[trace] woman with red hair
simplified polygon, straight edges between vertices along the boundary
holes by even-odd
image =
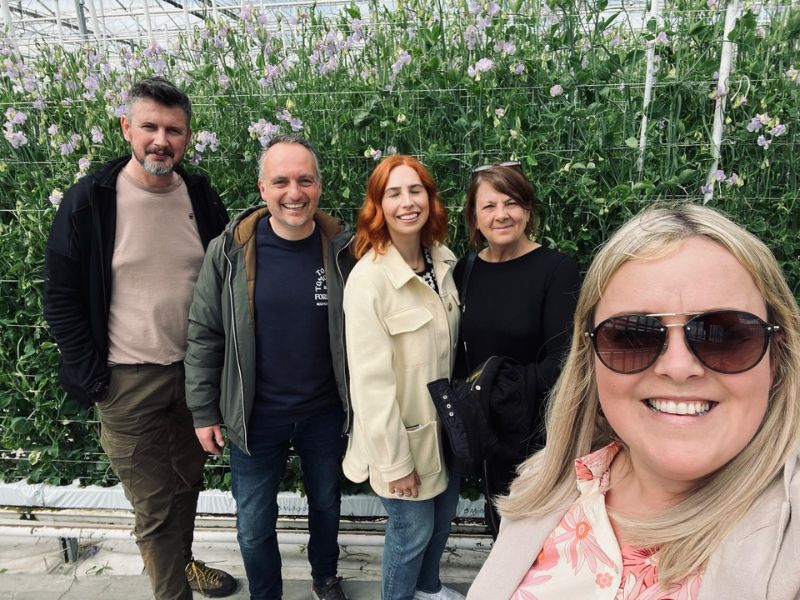
[[[343,465],[345,475],[356,483],[368,480],[388,513],[382,569],[382,600],[454,600],[464,596],[440,584],[439,566],[458,501],[458,476],[449,478],[443,455],[442,434],[436,411],[426,386],[429,381],[450,377],[459,317],[458,297],[452,274],[456,256],[442,243],[447,234],[447,216],[432,178],[424,166],[412,156],[392,155],[379,164],[368,180],[365,200],[358,217],[354,251],[358,260],[343,291],[353,424]]]

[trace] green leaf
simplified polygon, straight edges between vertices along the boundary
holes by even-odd
[[[639,144],[639,140],[636,137],[633,136],[629,137],[625,140],[626,147],[627,146],[630,148],[638,148]]]

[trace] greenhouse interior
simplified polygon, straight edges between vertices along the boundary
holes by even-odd
[[[68,398],[58,380],[59,350],[43,316],[44,252],[50,228],[67,189],[114,157],[131,154],[119,128],[131,84],[145,77],[164,76],[188,94],[193,105],[192,135],[184,162],[188,170],[208,176],[230,217],[262,202],[257,184],[260,151],[275,134],[301,134],[316,147],[323,185],[320,207],[354,227],[369,174],[383,158],[399,153],[417,157],[433,175],[447,212],[448,244],[458,258],[469,249],[469,232],[464,213],[468,185],[475,166],[517,160],[536,190],[539,222],[535,240],[575,257],[583,273],[600,247],[622,223],[656,200],[685,201],[719,209],[765,241],[776,257],[795,296],[800,298],[800,151],[800,4],[790,0],[365,0],[270,1],[194,0],[2,0],[0,99],[5,129],[0,151],[0,495],[5,533],[11,536],[23,519],[40,519],[53,539],[77,539],[76,531],[110,521],[130,525],[129,506],[101,446],[98,416]],[[228,453],[207,462],[199,509],[206,521],[205,544],[234,530]],[[457,527],[466,559],[464,582],[485,557],[478,550],[491,541],[485,532],[482,488],[476,477],[462,481]],[[343,480],[343,519],[348,519],[348,535],[379,532],[384,510],[368,486]],[[300,462],[292,455],[281,487],[280,512],[287,532],[301,531],[307,508]],[[103,563],[84,559],[84,571],[103,572]]]

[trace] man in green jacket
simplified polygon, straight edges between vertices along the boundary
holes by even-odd
[[[299,136],[279,136],[269,141],[259,160],[258,186],[266,206],[244,210],[210,245],[198,278],[190,311],[186,371],[186,392],[198,439],[206,451],[219,456],[224,444],[222,423],[229,438],[233,494],[237,504],[238,539],[253,600],[279,600],[282,594],[281,563],[276,533],[277,495],[290,447],[299,455],[309,500],[309,557],[313,577],[312,595],[318,600],[346,600],[337,572],[340,505],[340,472],[348,414],[342,308],[342,287],[353,262],[349,249],[350,235],[338,221],[318,210],[322,185],[316,154],[307,141]]]

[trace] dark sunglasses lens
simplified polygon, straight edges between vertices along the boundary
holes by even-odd
[[[700,315],[688,322],[685,328],[687,343],[699,360],[710,369],[722,373],[731,374],[746,371],[754,367],[762,359],[767,347],[767,335],[764,322],[756,316],[749,313],[737,311],[721,311]]]
[[[659,321],[655,318],[642,315],[627,315],[609,319],[600,324],[595,331],[594,340],[595,349],[599,358],[609,369],[621,373],[635,373],[643,370],[652,365],[662,350],[666,337],[665,329]]]

